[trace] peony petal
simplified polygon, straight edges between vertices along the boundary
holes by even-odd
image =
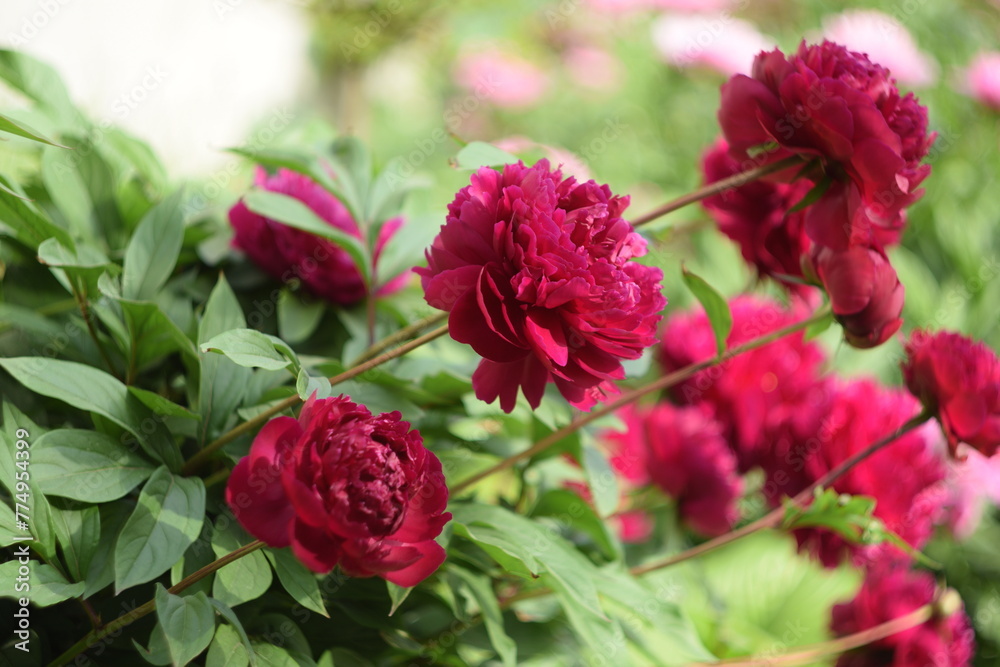
[[[295,511],[288,499],[279,478],[281,473],[264,460],[258,460],[255,466],[249,457],[244,457],[235,466],[230,476],[226,490],[226,500],[236,518],[248,533],[274,547],[287,547],[291,541],[291,525],[295,517]]]
[[[293,524],[292,537],[292,549],[298,559],[311,570],[318,573],[326,573],[332,570],[337,564],[341,555],[341,541],[326,532],[296,520]]]
[[[396,570],[386,572],[381,576],[388,581],[402,587],[412,587],[420,583],[436,571],[444,561],[446,557],[446,551],[432,539],[428,541],[407,545],[408,548],[414,548],[420,553],[420,557],[410,565]]]

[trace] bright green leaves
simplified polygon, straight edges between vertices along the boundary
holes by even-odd
[[[518,157],[491,144],[479,141],[472,141],[459,150],[455,158],[456,166],[461,169],[476,170],[484,166],[491,167],[497,167],[518,162]]]
[[[122,296],[129,300],[151,301],[173,272],[183,242],[184,230],[182,209],[183,191],[178,190],[154,207],[139,223],[127,247],[123,265]]]
[[[219,334],[201,345],[201,352],[219,352],[240,366],[251,368],[262,368],[266,370],[279,370],[286,367],[291,363],[298,365],[297,357],[290,347],[280,339],[252,329],[234,329]]]
[[[721,356],[726,351],[726,341],[733,325],[732,315],[726,301],[710,284],[700,277],[684,268],[682,274],[684,282],[702,305],[708,318],[716,340],[717,355]]]
[[[205,488],[200,478],[184,478],[173,475],[162,466],[148,480],[142,490],[134,510],[122,529],[115,547],[114,562],[116,590],[121,591],[134,585],[152,580],[165,572],[182,557],[188,546],[198,537],[205,514]]]
[[[247,368],[235,365],[218,354],[200,352],[201,368],[198,398],[198,412],[202,417],[200,440],[206,442],[217,435],[242,402],[252,371]],[[198,342],[201,347],[213,338],[233,329],[242,329],[246,327],[246,322],[240,305],[224,277],[221,275],[206,304],[204,314],[198,328]]]

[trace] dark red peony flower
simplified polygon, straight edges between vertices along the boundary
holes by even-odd
[[[821,248],[812,257],[812,270],[829,295],[834,318],[842,325],[846,341],[857,348],[869,348],[882,344],[898,330],[902,323],[901,315],[904,302],[904,289],[884,252],[872,247],[853,246],[845,250]]]
[[[803,430],[816,421],[815,414],[825,408],[821,399],[825,390],[819,381],[826,356],[816,343],[806,341],[801,331],[735,357],[697,374],[673,388],[672,397],[684,404],[708,403],[715,418],[725,425],[725,436],[738,456],[741,472],[759,464],[769,448],[773,429],[789,425]],[[714,336],[707,316],[700,310],[690,313],[673,315],[664,327],[661,360],[666,373],[714,357],[716,353]],[[804,309],[788,310],[776,302],[754,297],[740,296],[729,303],[733,318],[733,328],[727,341],[729,346],[735,346],[797,322],[806,315]]]
[[[772,277],[792,293],[804,293],[809,287],[786,279],[785,276],[803,279],[802,260],[809,250],[810,242],[805,233],[803,211],[789,212],[813,187],[809,181],[801,179],[792,183],[778,183],[761,180],[753,181],[741,186],[728,189],[720,194],[703,200],[702,204],[724,234],[737,243],[745,260],[756,269],[759,275]],[[729,154],[729,146],[720,138],[704,156],[702,166],[705,183],[709,184],[727,178],[744,170],[743,166]]]
[[[230,222],[235,232],[234,245],[244,251],[253,262],[273,277],[284,282],[298,278],[308,290],[324,300],[341,305],[349,305],[365,299],[366,291],[364,283],[347,252],[325,239],[282,224],[251,212],[241,199],[229,212]],[[259,168],[255,177],[255,185],[265,190],[293,197],[303,202],[317,215],[331,225],[362,240],[362,233],[345,206],[333,195],[306,176],[286,169],[279,169],[275,175],[268,177],[265,171]],[[384,246],[403,224],[403,218],[392,218],[381,228],[374,253],[376,263]],[[388,294],[401,289],[409,276],[408,272],[394,278],[377,290],[378,294]]]
[[[906,434],[861,462],[836,480],[830,487],[840,493],[873,497],[876,501],[874,515],[914,548],[922,548],[930,538],[934,526],[947,520],[942,492],[947,470],[934,429],[926,426]],[[794,495],[851,457],[892,432],[919,412],[919,403],[903,390],[882,387],[869,379],[836,385],[826,417],[812,439],[793,449],[792,465],[806,474],[796,480],[801,486],[789,488],[787,495]],[[813,552],[827,567],[835,567],[848,556],[859,562],[901,557],[904,553],[888,545],[860,546],[850,544],[836,534],[819,529],[802,529],[794,531],[801,547]]]
[[[366,409],[343,397],[307,400],[298,419],[280,416],[267,423],[254,440],[249,455],[239,461],[229,479],[225,498],[239,521],[249,533],[273,547],[291,546],[296,556],[314,572],[328,572],[337,564],[349,575],[363,577],[376,575],[401,586],[414,586],[434,572],[445,559],[444,549],[433,540],[452,515],[444,511],[449,497],[440,463],[435,455],[424,448],[420,434],[394,412],[374,416]]]
[[[837,667],[966,667],[970,665],[974,650],[974,633],[964,610],[958,609],[946,616],[935,616],[924,623],[844,654],[838,659]],[[851,602],[835,605],[832,610],[831,628],[837,636],[852,635],[913,612],[934,600],[936,586],[933,577],[926,572],[912,571],[897,563],[879,564],[869,570],[859,592]]]
[[[499,397],[502,410],[512,411],[520,388],[532,407],[538,407],[547,382],[553,380],[564,397],[578,407],[587,408],[615,388],[610,381],[624,377],[621,359],[635,359],[655,340],[656,328],[665,300],[660,293],[661,271],[629,260],[646,253],[646,243],[621,216],[629,199],[612,195],[607,186],[565,178],[543,159],[531,168],[519,163],[505,166],[501,173],[486,167],[473,174],[471,184],[458,192],[438,237],[427,251],[428,268],[419,270],[428,304],[450,312],[449,331],[457,341],[470,344],[483,358],[472,378],[477,397],[490,403]]]
[[[966,443],[988,457],[994,455],[1000,448],[1000,361],[995,353],[982,342],[975,342],[957,333],[915,331],[906,345],[907,358],[902,365],[907,387],[940,421],[948,441],[951,452],[955,454],[960,443]]]
[[[910,93],[902,97],[888,70],[870,61],[866,56],[826,40],[818,45],[801,44],[795,55],[786,56],[778,50],[758,54],[750,76],[736,75],[723,86],[718,120],[734,158],[742,162],[762,149],[766,152],[753,158],[758,165],[796,154],[808,160],[818,159],[824,176],[837,182],[807,213],[806,231],[819,244],[841,249],[853,244],[887,243],[886,238],[898,237],[903,224],[900,212],[920,196],[919,186],[931,169],[922,163],[935,137],[928,130],[927,110]],[[796,173],[789,169],[784,176],[790,178]]]
[[[743,484],[736,468],[736,460],[722,436],[722,426],[708,415],[706,410],[694,407],[677,407],[666,403],[646,408],[625,407],[616,414],[625,422],[626,431],[606,431],[601,437],[610,449],[610,463],[628,490],[637,489],[652,483],[676,501],[678,514],[682,521],[700,534],[712,536],[727,532],[739,516],[737,502],[742,494]]]

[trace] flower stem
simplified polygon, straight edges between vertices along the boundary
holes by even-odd
[[[694,547],[661,560],[632,568],[629,573],[637,576],[668,567],[702,555],[760,530],[779,526],[785,515],[785,507],[778,507],[763,517],[738,529],[726,533]],[[930,415],[922,412],[906,422],[893,432],[867,447],[828,472],[794,497],[792,503],[801,506],[809,502],[816,490],[826,486],[887,445],[930,420]]]
[[[813,664],[825,657],[842,653],[852,649],[867,645],[925,623],[936,615],[939,608],[938,601],[933,601],[907,614],[859,632],[832,640],[799,647],[794,651],[789,653],[756,657],[743,656],[725,659],[709,663],[694,663],[688,667],[789,667]]]
[[[824,306],[806,319],[749,341],[726,351],[720,356],[684,367],[666,375],[651,383],[624,393],[618,398],[589,413],[584,414],[540,440],[528,449],[510,456],[491,467],[463,480],[452,487],[451,493],[456,496],[476,483],[487,477],[512,467],[521,461],[535,456],[586,425],[611,413],[623,406],[629,404],[650,393],[667,388],[685,380],[700,371],[724,362],[744,352],[764,346],[783,337],[804,329],[828,316],[828,306]]]
[[[60,667],[67,664],[90,646],[150,613],[155,610],[155,600],[150,600],[144,604],[122,615],[100,628],[90,632],[65,652],[50,663],[47,667]],[[183,579],[175,585],[167,589],[169,593],[176,594],[181,592],[213,572],[238,559],[265,546],[264,542],[256,540],[229,553],[206,565]]]
[[[235,427],[207,445],[188,460],[181,469],[182,475],[190,475],[197,471],[216,451],[237,438],[256,429],[272,417],[302,401],[298,395],[293,395],[243,423]],[[448,327],[444,325],[397,348],[385,352],[367,361],[356,365],[330,378],[331,386],[350,380],[380,365],[405,354],[447,333]]]
[[[728,189],[741,186],[767,175],[801,164],[803,160],[798,156],[792,156],[745,171],[712,183],[675,199],[650,212],[632,220],[633,227],[638,227],[690,204],[718,194]]]
[[[377,342],[372,345],[361,354],[355,361],[355,363],[361,363],[373,358],[385,350],[399,342],[410,338],[429,326],[440,323],[446,319],[449,313],[444,312],[439,312],[423,318],[413,323]]]

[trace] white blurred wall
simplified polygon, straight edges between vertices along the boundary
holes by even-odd
[[[293,113],[298,95],[308,84],[308,27],[297,0],[0,0],[0,45],[18,48],[52,64],[63,76],[75,101],[97,119],[109,119],[151,142],[174,176],[188,176],[211,171],[230,159],[218,150],[243,143],[254,124]]]

